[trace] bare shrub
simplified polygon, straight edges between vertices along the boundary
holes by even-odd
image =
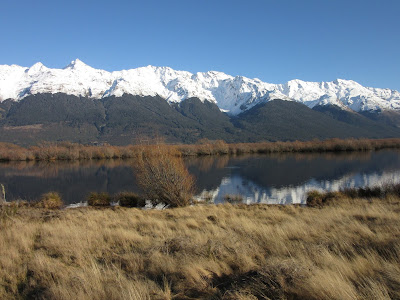
[[[163,145],[155,145],[145,148],[139,157],[135,167],[136,171],[136,177],[139,185],[147,198],[155,202],[168,204],[172,207],[177,207],[189,205],[193,195],[194,189],[194,178],[189,173],[183,162],[180,152],[174,148]]]

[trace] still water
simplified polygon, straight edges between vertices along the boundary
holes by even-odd
[[[196,177],[196,198],[200,200],[205,199],[215,203],[223,203],[226,195],[241,195],[243,203],[262,203],[281,204],[304,203],[307,192],[314,189],[325,190],[337,190],[348,187],[372,186],[388,183],[400,183],[400,152],[396,150],[382,150],[378,152],[290,154],[254,155],[230,157],[224,156],[186,158],[185,161],[190,173]],[[16,162],[0,164],[0,183],[5,186],[7,201],[19,199],[34,200],[44,193],[50,191],[58,191],[62,196],[65,203],[70,204],[84,201],[90,192],[106,192],[113,194],[123,191],[139,192],[135,179],[133,166],[135,162],[131,160],[105,160],[103,161],[56,162]]]

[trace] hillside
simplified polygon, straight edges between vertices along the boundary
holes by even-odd
[[[205,138],[212,140],[222,139],[228,142],[253,142],[265,140],[299,140],[322,139],[336,137],[343,138],[354,137],[379,138],[400,136],[400,128],[372,120],[355,112],[350,113],[342,110],[323,110],[311,109],[299,102],[275,100],[260,104],[236,116],[231,116],[221,111],[214,102],[192,98],[172,105],[159,96],[135,96],[126,94],[121,97],[113,96],[98,100],[58,93],[56,94],[42,94],[30,95],[19,101],[5,101],[1,103],[0,138],[2,142],[10,142],[22,145],[29,145],[44,141],[68,141],[84,143],[105,142],[120,145],[138,143],[160,137],[171,143],[192,143]]]

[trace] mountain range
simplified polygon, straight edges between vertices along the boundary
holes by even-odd
[[[13,142],[19,144],[34,144],[41,140],[58,141],[66,140],[85,143],[102,141],[117,144],[133,143],[156,136],[163,136],[170,142],[195,142],[202,138],[223,139],[229,142],[249,142],[265,140],[291,140],[357,137],[379,138],[400,136],[400,93],[395,90],[365,87],[354,81],[339,79],[329,82],[308,82],[295,79],[283,84],[273,84],[240,76],[233,76],[214,71],[193,74],[185,71],[176,71],[170,68],[148,66],[135,69],[110,72],[93,68],[76,59],[63,69],[51,69],[38,62],[29,68],[13,65],[0,65],[0,141]]]

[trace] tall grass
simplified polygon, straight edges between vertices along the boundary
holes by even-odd
[[[160,211],[146,211],[133,208],[123,208],[97,209],[87,208],[53,211],[25,208],[20,208],[7,218],[7,226],[1,228],[0,241],[0,299],[7,299],[345,299],[400,299],[400,198],[389,195],[385,198],[365,200],[345,197],[332,205],[315,208],[295,206],[237,205],[203,205]]]
[[[191,145],[169,145],[170,148],[179,150],[180,155],[187,156],[216,155],[236,155],[250,153],[270,153],[293,152],[327,152],[350,151],[362,151],[377,150],[385,148],[400,148],[400,139],[392,138],[394,139],[347,139],[343,140],[339,139],[305,141],[277,142],[244,143],[228,144],[220,140],[214,141],[202,140],[200,143]],[[19,161],[42,160],[78,160],[101,159],[115,159],[136,158],[140,156],[143,151],[155,145],[143,145],[113,146],[109,145],[95,146],[75,144],[65,142],[60,143],[45,143],[27,148],[7,143],[0,143],[0,161]]]
[[[5,201],[6,203],[6,195],[5,188],[3,184],[0,184],[0,205],[4,203]]]

